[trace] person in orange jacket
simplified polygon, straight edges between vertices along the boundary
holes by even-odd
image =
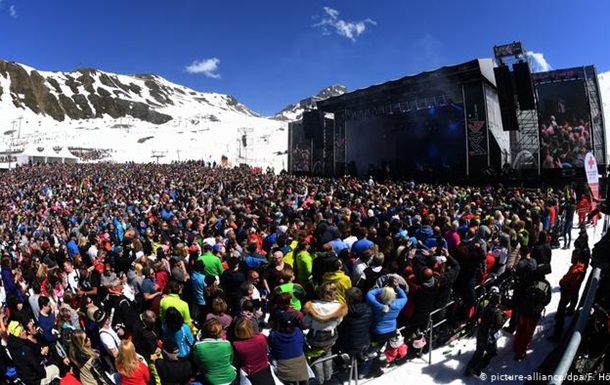
[[[580,199],[578,203],[577,204],[577,212],[579,219],[579,225],[585,223],[587,214],[589,213],[591,206],[590,202],[588,200],[584,194],[582,194]]]

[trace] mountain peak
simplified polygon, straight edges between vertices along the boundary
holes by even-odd
[[[303,99],[298,103],[289,105],[270,118],[277,120],[284,121],[292,121],[299,120],[303,117],[303,112],[315,108],[315,103],[319,101],[344,94],[347,92],[347,88],[342,85],[331,85],[323,89],[314,96]]]
[[[315,98],[319,98],[319,100],[327,99],[328,98],[341,95],[347,93],[348,91],[346,87],[342,85],[332,85],[325,88],[318,93],[315,97]]]

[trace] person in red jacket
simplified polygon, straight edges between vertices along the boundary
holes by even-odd
[[[559,282],[561,295],[555,317],[555,323],[554,334],[550,339],[553,341],[559,341],[563,332],[564,320],[566,315],[573,314],[573,310],[577,304],[581,285],[585,277],[588,265],[589,256],[586,252],[576,249],[573,254],[572,260],[572,264],[566,273]]]
[[[133,343],[129,340],[123,340],[121,343],[118,356],[116,358],[115,365],[120,376],[120,383],[123,385],[147,385],[150,379],[150,374],[147,366],[137,355]]]
[[[587,214],[589,213],[591,207],[589,202],[584,194],[582,194],[580,199],[578,203],[577,204],[577,212],[579,220],[579,225],[585,223]]]

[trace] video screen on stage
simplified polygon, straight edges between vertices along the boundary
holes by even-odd
[[[357,175],[374,175],[403,176],[466,175],[466,147],[464,114],[463,105],[452,104],[440,107],[411,111],[404,113],[364,117],[359,119],[352,119],[346,122],[347,163]]]
[[[584,168],[584,160],[587,152],[591,150],[592,143],[589,106],[584,81],[579,79],[571,80],[536,85],[539,101],[539,119],[542,168]]]
[[[311,138],[307,138],[304,126],[301,121],[300,123],[291,123],[290,128],[290,145],[289,162],[290,172],[297,173],[307,173],[311,171],[311,148],[312,142]]]

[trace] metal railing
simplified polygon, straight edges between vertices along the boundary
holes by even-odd
[[[456,300],[451,300],[444,306],[431,312],[427,323],[428,327],[422,333],[428,335],[428,364],[432,364],[432,352],[434,337],[434,329],[448,322],[448,318],[445,318],[434,324],[434,317],[439,313],[447,309],[455,304]],[[494,282],[496,278],[487,278],[485,281],[475,287],[475,292]],[[468,321],[453,331],[453,335],[458,334],[469,326],[472,320],[468,319]],[[480,301],[488,294],[484,292],[482,294],[477,296],[474,305],[475,309],[479,307]],[[398,330],[403,330],[404,326]]]
[[[432,353],[434,333],[434,329],[448,322],[447,317],[434,324],[434,317],[439,313],[447,309],[456,304],[456,300],[451,300],[442,307],[431,312],[428,318],[427,327],[421,334],[428,336],[428,364],[432,364]],[[342,361],[346,363],[350,361],[349,368],[349,373],[348,384],[350,384],[353,379],[356,385],[358,385],[358,369],[353,367],[358,365],[358,359],[354,356],[350,356],[345,353],[338,353],[321,357],[312,361],[309,363],[310,367],[341,357]],[[478,291],[491,283],[495,282],[495,278],[488,278],[487,280],[475,287],[475,291]],[[463,330],[468,327],[472,320],[468,319],[468,321],[453,331],[454,335],[459,333]],[[482,294],[478,295],[475,301],[475,308],[477,308],[480,302],[488,294],[484,291]],[[406,326],[402,326],[396,330],[402,333],[406,328]]]

